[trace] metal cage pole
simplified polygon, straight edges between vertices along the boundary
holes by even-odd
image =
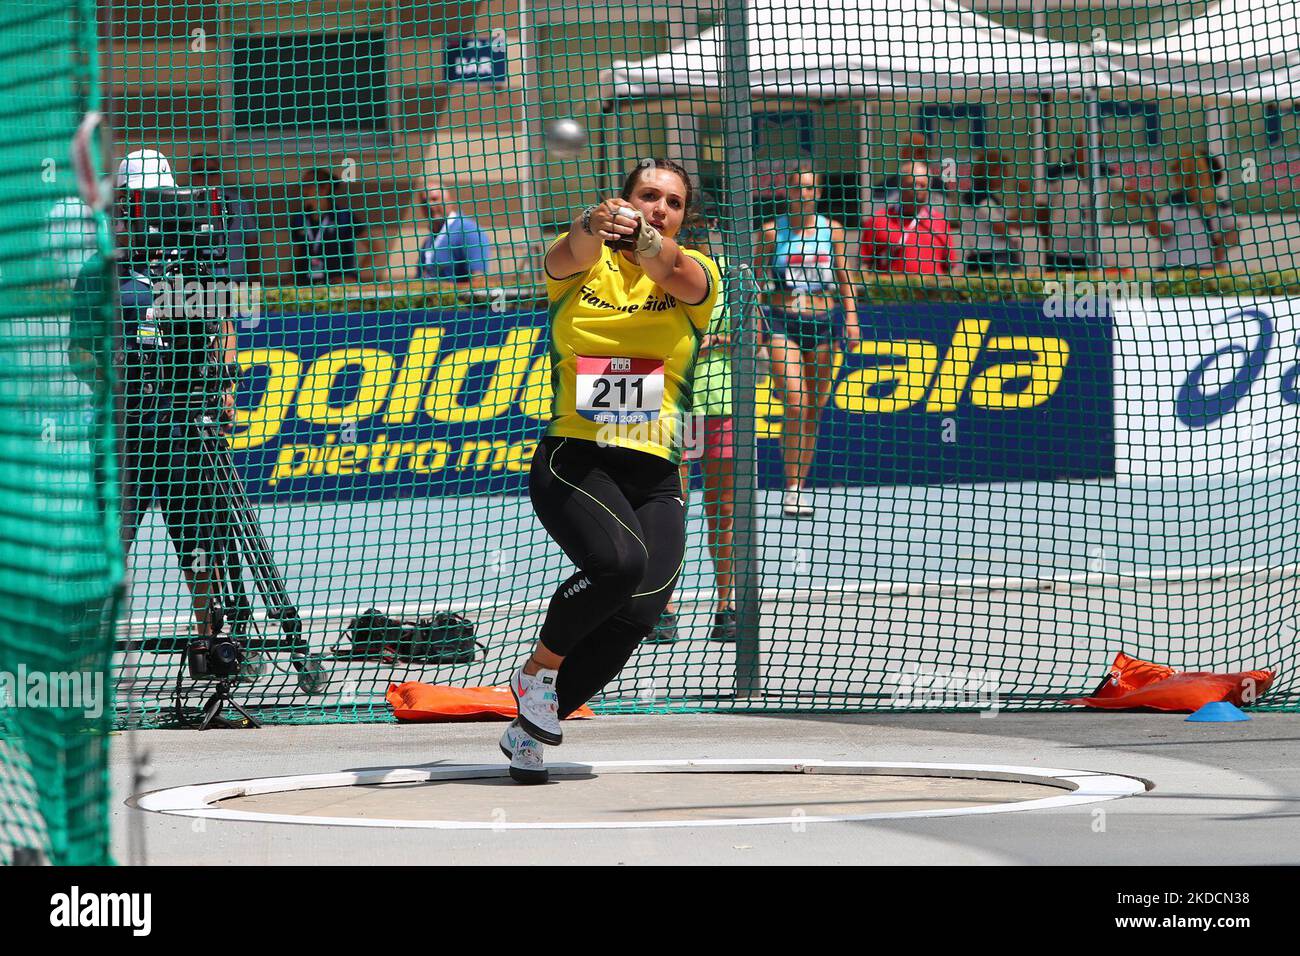
[[[1105,180],[1101,144],[1100,100],[1097,83],[1095,78],[1085,91],[1088,153],[1088,175],[1091,198],[1091,229],[1094,261],[1089,264],[1091,269],[1103,269],[1103,224],[1108,206],[1108,192]]]
[[[535,27],[531,14],[529,0],[519,2],[519,35],[522,82],[521,111],[524,145],[524,171],[518,177],[524,223],[527,236],[524,245],[524,257],[530,282],[540,275],[542,270],[542,258],[545,246],[541,239],[541,228],[535,178],[535,165],[537,161],[538,137],[535,129],[538,91],[534,73],[536,54],[534,47]],[[513,245],[515,256],[514,270],[517,275],[521,272],[517,245]]]
[[[738,629],[736,650],[735,695],[740,698],[758,696],[762,691],[760,569],[756,427],[756,390],[758,374],[757,298],[753,272],[753,202],[750,188],[754,165],[751,94],[749,80],[748,20],[745,0],[726,0],[722,23],[725,41],[722,99],[725,151],[721,178],[723,239],[729,268],[727,287],[730,326],[740,331],[733,341],[733,402],[735,409],[736,443],[732,565]]]

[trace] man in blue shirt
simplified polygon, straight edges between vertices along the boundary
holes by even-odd
[[[426,208],[432,224],[432,233],[422,243],[419,254],[418,277],[425,279],[468,283],[475,277],[486,273],[492,252],[488,235],[475,221],[451,207],[447,193],[437,179],[430,179],[423,190],[417,193],[417,206],[423,204]]]

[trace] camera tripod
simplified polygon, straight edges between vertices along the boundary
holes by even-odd
[[[223,678],[218,683],[217,688],[205,703],[202,710],[203,718],[198,729],[205,730],[213,727],[229,729],[242,728],[247,729],[260,728],[261,724],[231,696],[232,684],[231,680]],[[242,723],[230,720],[221,716],[221,712],[227,704],[240,714],[243,719]]]
[[[308,646],[302,635],[302,623],[235,466],[219,419],[205,414],[189,425],[208,488],[211,497],[214,540],[211,557],[213,591],[208,606],[209,635],[214,637],[225,632],[238,649],[239,662],[247,651],[288,651],[301,689],[308,694],[320,693],[327,681],[321,659],[308,654]],[[237,662],[235,673],[217,674],[217,687],[204,706],[201,727],[259,727],[259,723],[230,696],[238,681]],[[258,630],[253,603],[244,582],[245,567],[250,572],[267,620],[278,622],[283,637],[277,639],[257,633],[250,639],[249,632]],[[226,703],[244,717],[240,725],[219,716]],[[177,720],[183,722],[178,677]]]

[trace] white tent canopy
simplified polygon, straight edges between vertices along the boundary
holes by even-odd
[[[794,0],[751,2],[748,12],[750,88],[753,95],[779,97],[858,98],[898,91],[928,91],[963,94],[1015,90],[1045,90],[1083,86],[1086,57],[1082,48],[1001,27],[946,0],[891,0],[889,4],[864,0]],[[683,97],[720,88],[725,73],[725,30],[718,26],[658,56],[637,62],[618,62],[601,76],[605,99]]]
[[[1223,102],[1252,103],[1300,99],[1300,4],[1295,0],[1222,0],[1201,16],[1188,21],[1170,35],[1138,44],[1100,43],[1095,46],[1100,68],[1109,74],[1109,84]]]

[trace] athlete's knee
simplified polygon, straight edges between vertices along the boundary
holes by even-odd
[[[675,579],[665,581],[661,579],[646,583],[646,588],[630,597],[618,610],[614,616],[630,627],[647,633],[656,625],[671,599],[675,586]]]
[[[585,571],[594,584],[613,592],[630,595],[634,592],[645,576],[647,565],[646,554],[628,550],[597,556],[589,561]]]

